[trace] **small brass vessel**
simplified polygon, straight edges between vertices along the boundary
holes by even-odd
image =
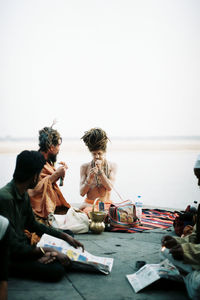
[[[90,226],[90,230],[94,233],[100,234],[100,233],[104,231],[105,227],[105,225],[104,220],[106,216],[106,212],[102,211],[94,211],[94,210],[97,200],[99,200],[99,198],[96,198],[93,204],[93,208],[91,212],[89,212],[89,216],[91,220]]]

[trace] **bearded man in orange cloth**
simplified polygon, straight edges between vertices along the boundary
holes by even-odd
[[[93,128],[83,134],[85,135],[82,138],[85,144],[88,148],[92,156],[92,161],[87,163],[83,164],[80,169],[80,196],[87,196],[80,208],[82,210],[87,214],[91,211],[94,202],[96,198],[98,198],[97,205],[99,201],[104,203],[104,209],[108,210],[110,205],[112,202],[110,198],[111,192],[115,178],[117,168],[115,163],[112,163],[106,160],[106,151],[108,139],[106,132],[100,128]]]
[[[55,165],[62,141],[61,137],[57,130],[53,129],[51,125],[51,127],[45,127],[39,131],[39,152],[45,157],[46,163],[40,174],[39,179],[37,186],[33,189],[28,191],[33,211],[37,220],[49,226],[49,221],[51,218],[52,213],[61,214],[66,214],[70,206],[65,199],[62,194],[57,183],[57,181],[63,182],[65,175],[68,168],[65,162],[59,162],[60,166],[56,170]]]

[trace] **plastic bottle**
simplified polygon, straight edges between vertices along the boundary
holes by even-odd
[[[63,186],[63,178],[61,176],[60,179],[59,186]]]
[[[104,211],[104,202],[100,201],[99,204],[99,211]]]
[[[138,195],[135,203],[136,209],[136,214],[140,222],[141,222],[142,214],[142,200],[140,195]]]

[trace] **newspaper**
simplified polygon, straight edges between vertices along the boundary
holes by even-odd
[[[165,259],[165,260],[158,264],[147,264],[145,265],[135,273],[133,274],[126,275],[127,278],[132,287],[136,293],[143,289],[161,278],[164,278],[173,280],[182,281],[183,280],[178,269],[167,259]]]
[[[86,251],[87,250],[82,251],[82,247],[77,249],[72,246],[65,241],[61,239],[51,236],[47,234],[43,234],[40,240],[37,245],[39,247],[52,247],[57,250],[65,254],[71,259],[72,263],[72,268],[77,269],[81,269],[87,271],[98,271],[107,275],[111,272],[113,264],[114,259],[112,258],[95,256]]]

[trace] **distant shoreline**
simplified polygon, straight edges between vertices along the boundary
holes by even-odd
[[[113,141],[187,141],[185,140],[192,141],[196,141],[200,142],[200,136],[194,136],[196,135],[192,136],[129,136],[125,137],[119,136],[110,137],[110,140]],[[6,136],[4,137],[0,137],[0,142],[5,142],[26,141],[37,141],[37,138],[33,137],[18,137]],[[75,137],[77,136],[73,137],[63,137],[63,141],[79,141],[81,140],[80,137]]]
[[[167,139],[163,138],[145,139],[139,138],[141,139],[127,139],[111,139],[111,142],[108,143],[108,151],[186,151],[184,150],[199,151],[200,153],[200,139],[184,138],[178,138]],[[0,139],[0,154],[13,153],[18,153],[24,150],[38,150],[38,141],[35,139],[25,139],[3,140]],[[87,150],[82,140],[78,139],[63,139],[62,147],[61,150],[68,152],[86,152]]]

